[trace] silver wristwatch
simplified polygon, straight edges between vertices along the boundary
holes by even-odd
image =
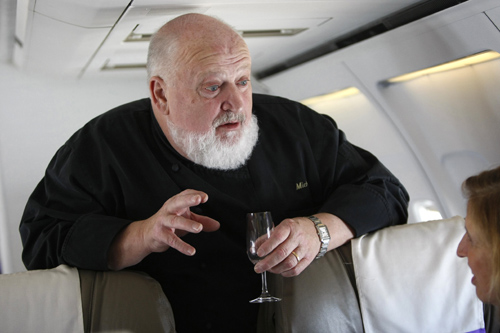
[[[327,251],[328,245],[331,238],[328,230],[327,226],[322,223],[318,218],[313,215],[308,217],[315,225],[321,244],[321,246],[318,254],[315,259],[318,259],[324,256]]]

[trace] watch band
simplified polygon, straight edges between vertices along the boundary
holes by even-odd
[[[322,223],[316,216],[313,215],[308,217],[314,224],[316,228],[318,236],[320,240],[321,244],[318,254],[315,259],[318,259],[324,256],[327,251],[328,245],[331,238],[328,230],[327,226]]]

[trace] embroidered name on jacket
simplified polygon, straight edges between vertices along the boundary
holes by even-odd
[[[306,188],[308,186],[308,182],[306,181],[307,182],[302,182],[296,183],[296,190],[300,190]]]

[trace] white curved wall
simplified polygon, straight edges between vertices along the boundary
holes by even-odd
[[[357,87],[371,103],[371,113],[347,112],[343,116],[337,115],[340,127],[346,127],[347,136],[354,142],[370,133],[371,140],[363,139],[363,147],[374,152],[401,180],[409,191],[413,202],[426,199],[434,200],[445,217],[456,215],[465,215],[465,206],[459,188],[465,177],[500,163],[500,151],[497,144],[500,140],[500,97],[498,93],[500,60],[450,72],[430,76],[404,83],[385,86],[379,82],[398,75],[433,66],[490,49],[500,52],[500,33],[498,28],[500,19],[500,4],[495,0],[466,2],[426,18],[338,51],[263,80],[272,93],[295,99],[302,99],[327,93],[351,86]],[[370,117],[376,117],[389,131],[381,129],[373,131],[374,124]]]
[[[16,272],[25,270],[21,260],[22,247],[18,230],[21,216],[29,196],[43,176],[46,167],[58,148],[79,128],[92,118],[116,106],[139,98],[148,97],[146,78],[144,73],[133,76],[122,77],[117,76],[106,79],[85,80],[65,79],[25,74],[8,64],[0,64],[0,194],[4,193],[0,203],[0,258],[4,273]]]

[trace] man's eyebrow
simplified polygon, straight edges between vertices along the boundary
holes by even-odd
[[[244,64],[239,67],[238,66],[238,70],[250,70],[251,68],[251,64]]]
[[[225,73],[222,71],[209,71],[201,73],[200,72],[200,77],[204,78],[202,80],[203,82],[207,80],[208,77],[213,76],[219,76]],[[243,65],[237,68],[238,73],[239,72],[248,70],[252,69],[250,65]],[[252,72],[248,73],[251,74],[251,73]]]

